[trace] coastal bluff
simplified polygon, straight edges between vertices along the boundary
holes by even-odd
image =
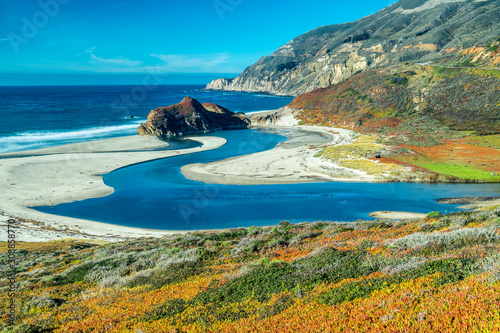
[[[185,97],[180,103],[166,107],[162,107],[152,110],[148,116],[146,123],[142,123],[138,128],[138,134],[155,136],[159,138],[167,138],[185,135],[186,134],[224,129],[245,128],[250,124],[249,120],[221,106],[210,103],[201,103],[190,97]]]

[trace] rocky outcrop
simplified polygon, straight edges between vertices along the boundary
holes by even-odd
[[[220,78],[222,79],[217,79],[212,81],[210,84],[211,89],[214,90],[224,90],[224,87],[226,87],[230,85],[233,81],[233,79],[228,79]]]
[[[252,126],[260,126],[258,127],[267,126],[293,126],[298,125],[298,120],[296,116],[297,111],[287,107],[285,107],[278,110],[272,111],[261,112],[247,116]]]
[[[206,89],[217,90],[264,92],[280,95],[297,95],[342,82],[358,72],[409,62],[414,63],[437,62],[449,65],[474,64],[499,67],[497,39],[500,35],[500,0],[481,1],[439,0],[418,1],[412,0],[401,0],[378,12],[354,22],[320,27],[294,39],[271,54],[244,70],[236,79],[217,79],[207,85]]]
[[[166,138],[199,132],[204,132],[221,129],[242,128],[246,128],[249,122],[246,118],[240,116],[221,106],[209,103],[202,104],[190,97],[186,97],[181,103],[166,107],[162,107],[151,111],[147,118],[147,122],[142,124],[138,128],[138,135],[152,135],[161,138]]]

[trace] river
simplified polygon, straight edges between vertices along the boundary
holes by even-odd
[[[115,189],[114,193],[106,197],[47,207],[35,207],[35,209],[48,213],[126,226],[166,230],[199,230],[274,225],[284,220],[294,223],[320,221],[355,221],[359,219],[372,219],[368,213],[375,211],[406,211],[424,213],[435,211],[445,212],[461,211],[456,205],[438,204],[434,200],[440,198],[470,196],[500,196],[499,184],[448,184],[406,183],[354,183],[338,182],[268,185],[228,185],[206,184],[186,179],[179,171],[182,166],[193,163],[204,163],[271,149],[285,140],[288,129],[248,129],[216,132],[206,135],[223,137],[227,140],[227,144],[215,150],[163,159],[131,166],[116,170],[104,176],[105,183]]]

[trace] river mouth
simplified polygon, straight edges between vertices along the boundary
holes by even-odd
[[[34,207],[35,209],[47,213],[125,226],[165,230],[202,230],[274,225],[284,220],[292,222],[335,221],[351,222],[360,219],[374,219],[368,215],[374,211],[406,211],[425,213],[432,211],[449,212],[460,211],[457,204],[439,204],[434,199],[473,196],[500,196],[499,184],[435,184],[413,183],[353,183],[335,182],[265,185],[231,185],[209,184],[186,179],[180,172],[182,166],[195,163],[206,163],[272,149],[278,145],[290,145],[294,142],[286,139],[294,129],[247,129],[211,133],[206,135],[222,137],[227,140],[227,144],[217,149],[138,164],[114,171],[104,176],[105,183],[116,190],[109,196],[53,206]]]

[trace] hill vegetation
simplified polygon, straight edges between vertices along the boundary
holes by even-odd
[[[379,220],[350,223],[317,222],[293,225],[285,221],[274,227],[254,227],[215,232],[197,232],[157,239],[145,239],[114,243],[98,244],[79,241],[56,241],[42,244],[19,243],[19,291],[16,297],[19,320],[16,326],[3,327],[3,332],[272,332],[355,330],[359,332],[399,331],[414,332],[466,332],[477,331],[492,332],[500,326],[500,318],[497,308],[500,297],[500,208],[494,206],[478,211],[442,215],[433,211],[424,220],[400,221]],[[0,295],[2,320],[6,320],[7,296],[5,292]],[[5,266],[7,259],[4,243],[0,261]],[[0,283],[2,289],[8,288],[5,274]]]
[[[455,180],[500,181],[500,152],[498,144],[500,129],[500,71],[471,68],[449,68],[434,66],[420,66],[408,64],[361,73],[341,83],[298,96],[288,107],[299,110],[298,115],[302,124],[307,124],[347,128],[374,137],[373,142],[377,147],[361,145],[372,150],[359,157],[373,159],[379,162],[409,166],[420,172],[424,172],[423,180]],[[331,159],[333,151],[352,150],[355,145],[360,146],[356,141],[353,145],[329,148],[319,155]],[[363,161],[358,169],[365,171],[367,162]],[[355,167],[353,162],[343,162]],[[400,180],[409,178],[394,177]]]

